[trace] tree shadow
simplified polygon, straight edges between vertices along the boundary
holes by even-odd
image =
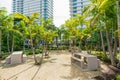
[[[42,63],[43,64],[47,63],[48,62],[53,63],[57,63],[54,61],[58,59],[56,58],[52,58],[54,59],[48,59],[50,60],[46,59],[47,60],[44,59]]]
[[[64,64],[63,66],[69,67],[68,66],[70,67],[70,75],[68,76],[61,76],[61,78],[68,80],[72,80],[76,79],[81,80],[88,80],[92,78],[93,78],[93,75],[95,78],[96,74],[98,77],[99,73],[98,71],[83,71],[75,66],[73,65],[68,65]]]
[[[3,63],[0,63],[0,67],[2,67],[2,69],[8,68],[15,67],[24,63],[18,64],[6,64],[5,62],[1,62]]]
[[[72,80],[80,77],[82,74],[79,73],[83,73],[74,66],[72,64],[70,67],[70,75],[68,76],[61,76],[61,78],[68,80]],[[63,66],[67,66],[69,65],[65,65]]]
[[[32,67],[37,66],[38,66],[38,68],[35,73],[34,75],[33,73],[33,76],[31,80],[33,80],[35,78],[39,71],[41,66],[42,65],[48,62],[53,63],[57,63],[54,61],[58,59],[56,58],[51,58],[53,59],[48,59],[44,60],[43,58],[43,61],[41,65],[35,65],[34,63],[30,63],[31,61],[27,63],[29,63],[29,65],[33,65],[29,67],[13,75],[6,80],[9,80],[15,78],[16,80],[17,76],[17,75],[21,74],[31,69]],[[15,67],[20,65],[22,64],[14,64],[16,65],[7,64],[6,66],[4,62],[0,62],[0,67],[2,67],[2,69],[7,68]],[[32,58],[31,57],[31,59],[32,59]],[[32,62],[33,62],[34,61],[32,61]]]
[[[11,79],[24,72],[27,71],[33,67],[34,65],[31,66],[21,71],[20,72],[15,74],[7,79],[8,80],[10,80]]]
[[[42,65],[38,66],[38,68],[31,80],[35,80],[34,79],[38,73],[41,67],[41,66]]]

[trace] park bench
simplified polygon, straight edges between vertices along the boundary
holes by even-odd
[[[99,66],[99,61],[96,56],[90,55],[91,54],[81,53],[74,53],[71,58],[71,63],[76,66],[80,68],[80,69],[85,71],[88,70],[98,70]]]
[[[9,56],[5,59],[6,64],[18,64],[26,62],[27,58],[28,57],[24,54],[21,54],[24,52],[20,51],[15,51],[17,52],[14,52]]]

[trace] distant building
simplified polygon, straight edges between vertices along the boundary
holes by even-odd
[[[90,1],[88,0],[69,0],[70,10],[70,15],[72,18],[75,14],[79,13],[77,14],[81,14],[84,7],[90,3]]]
[[[15,12],[19,12],[27,16],[30,16],[32,13],[37,12],[41,14],[41,17],[45,18],[43,19],[53,18],[53,0],[13,0],[13,14]]]
[[[12,9],[13,13],[18,12],[23,14],[23,0],[13,0],[13,6],[12,4],[13,10]]]

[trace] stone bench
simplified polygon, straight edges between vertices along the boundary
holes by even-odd
[[[22,61],[23,59],[23,63],[27,61],[27,57],[24,53],[23,57]]]
[[[10,64],[11,60],[11,56],[8,56],[5,60],[6,64]]]
[[[24,54],[23,56],[22,51],[17,51],[15,52],[14,52],[9,56],[5,59],[6,64],[18,64],[23,63],[27,61],[27,56]]]
[[[18,64],[22,63],[22,52],[20,51],[21,52],[17,51],[19,52],[13,52],[11,55],[11,64]]]
[[[75,61],[79,61],[80,63],[80,65],[79,65],[82,70],[84,67],[84,61],[81,59],[75,58],[77,57],[72,56],[71,58],[71,62],[74,64]]]
[[[81,69],[85,71],[88,70],[98,70],[98,69],[100,65],[100,63],[98,62],[100,62],[97,58],[97,57],[89,54],[83,53],[74,53],[72,57],[71,58],[71,63],[75,64],[76,65],[81,68]]]

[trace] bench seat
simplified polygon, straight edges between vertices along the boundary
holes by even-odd
[[[77,58],[73,56],[71,57],[72,59],[70,60],[74,59],[73,60],[76,60],[80,62],[80,68],[82,68],[83,69],[85,65],[84,64],[84,60]],[[72,61],[72,62],[73,62],[74,61]]]
[[[100,66],[100,62],[97,58],[97,57],[89,54],[83,53],[74,53],[71,58],[72,65],[73,64],[75,64],[82,69],[87,70],[98,70],[98,69]]]
[[[25,54],[21,54],[24,52],[20,51],[15,51],[17,52],[14,52],[9,56],[5,59],[5,63],[8,64],[19,64],[27,61],[27,56]]]

